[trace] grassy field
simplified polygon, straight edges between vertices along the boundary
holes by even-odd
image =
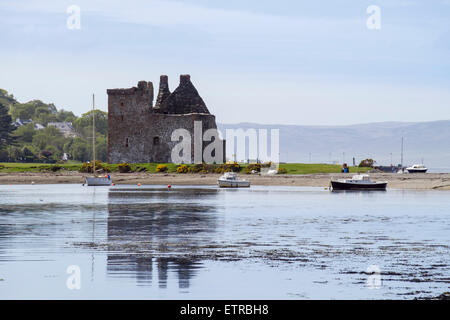
[[[291,163],[286,164],[280,164],[280,168],[283,168],[287,170],[287,174],[305,174],[326,173],[337,173],[341,172],[341,165],[321,164],[313,164]],[[366,172],[372,168],[350,167],[350,173]]]
[[[55,166],[59,166],[68,171],[79,171],[82,163],[78,162],[70,162],[62,164],[56,164],[34,163],[0,163],[0,172],[12,173],[17,172],[34,172],[51,171],[51,168]],[[157,163],[146,163],[144,164],[129,164],[133,171],[141,170],[144,171],[152,172],[152,173],[156,172]],[[165,164],[168,168],[168,172],[176,172],[176,164],[168,163],[170,164]],[[108,164],[112,172],[118,172],[118,164]]]
[[[44,171],[51,168],[55,164],[35,163],[0,163],[0,172],[14,173],[15,172],[39,172]],[[65,170],[72,171],[79,171],[81,164],[79,163],[67,163],[65,164],[57,166],[62,166]]]
[[[31,172],[50,172],[53,166],[59,166],[68,171],[78,171],[82,164],[78,162],[67,162],[69,163],[61,164],[27,163],[0,163],[0,173]],[[340,165],[320,164],[311,164],[290,163],[286,164],[280,164],[280,168],[285,168],[288,174],[305,174],[328,173],[339,173],[341,169]],[[132,164],[130,165],[133,171],[144,171],[152,173],[156,172],[157,163],[145,163],[141,164]],[[369,168],[350,167],[350,173],[366,172],[371,169]],[[176,172],[177,164],[167,163],[168,173],[172,173]],[[109,166],[112,172],[118,172],[118,164],[110,164]],[[248,165],[242,163],[240,167],[244,168]]]

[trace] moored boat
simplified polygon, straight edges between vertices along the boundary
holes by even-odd
[[[412,166],[405,169],[409,172],[407,173],[426,173],[428,169],[422,164],[415,164]]]
[[[372,181],[369,176],[370,175],[364,174],[359,175],[354,175],[351,179],[347,179],[331,180],[331,184],[332,190],[386,190],[387,185],[387,181]]]
[[[95,129],[95,98],[93,94],[93,107],[92,116],[93,120],[92,139],[93,154],[92,169],[94,176],[85,178],[85,184],[88,186],[111,186],[112,182],[111,178],[109,174],[107,176],[103,177],[99,177],[95,176],[96,171],[95,154],[96,156],[95,145],[95,138],[96,134]]]
[[[224,188],[235,188],[250,187],[250,181],[238,179],[237,174],[233,172],[226,172],[225,174],[218,179],[218,183],[219,187]]]
[[[112,182],[110,178],[106,177],[86,177],[85,182],[87,186],[111,186]]]

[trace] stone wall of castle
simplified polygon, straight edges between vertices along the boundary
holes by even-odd
[[[182,128],[188,130],[191,134],[191,162],[194,162],[194,121],[202,121],[202,132],[216,127],[215,116],[210,114],[205,104],[195,88],[192,84],[188,75],[181,75],[180,80],[180,86],[171,94],[169,90],[167,76],[161,76],[160,88],[155,107],[153,107],[154,91],[152,82],[140,81],[137,87],[126,89],[108,89],[108,163],[145,163],[152,162],[167,163],[171,162],[171,156],[172,148],[179,142],[172,142],[171,137],[174,130]],[[202,149],[206,146],[204,142]]]

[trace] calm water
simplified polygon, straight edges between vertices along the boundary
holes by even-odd
[[[253,187],[247,190],[221,190],[211,187],[176,187],[169,191],[161,187],[136,187],[90,188],[77,185],[28,185],[24,186],[0,186],[0,299],[31,298],[35,299],[56,298],[70,299],[109,298],[140,299],[249,299],[289,299],[370,298],[405,299],[436,296],[450,289],[450,191],[393,191],[368,193],[354,192],[332,193],[321,188],[277,187]],[[69,290],[66,284],[69,275],[66,271],[71,264],[80,267],[80,290]],[[366,270],[373,265],[380,269],[379,282]]]

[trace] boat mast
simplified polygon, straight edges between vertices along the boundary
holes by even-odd
[[[403,153],[404,141],[404,137],[402,137],[401,144],[401,167],[403,170]]]
[[[93,153],[93,173],[95,177],[95,96],[93,93],[93,133],[92,137]]]

